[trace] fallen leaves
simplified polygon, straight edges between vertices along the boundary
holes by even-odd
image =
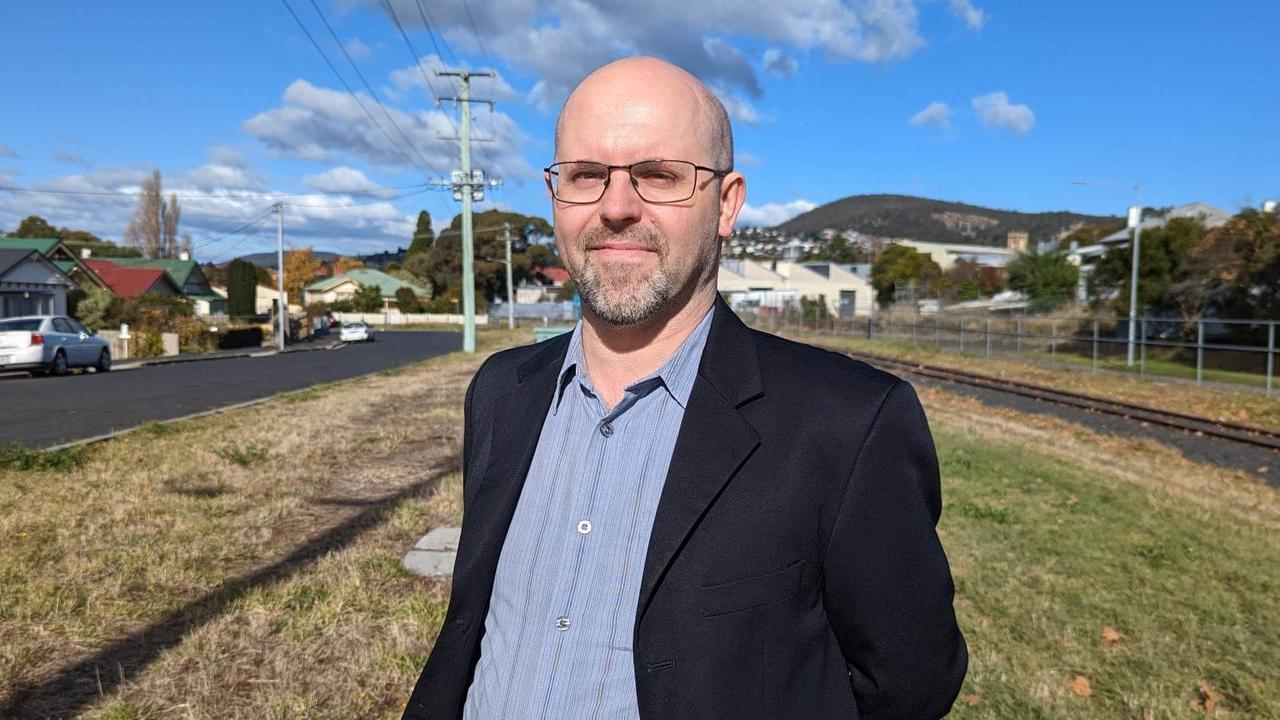
[[[1070,685],[1072,690],[1077,696],[1084,697],[1088,697],[1092,696],[1093,692],[1091,684],[1088,678],[1082,675],[1076,675],[1071,678]]]
[[[1213,717],[1216,715],[1216,711],[1224,698],[1225,697],[1208,682],[1200,682],[1198,689],[1198,698],[1190,701],[1190,707],[1194,710],[1201,710],[1206,716]]]

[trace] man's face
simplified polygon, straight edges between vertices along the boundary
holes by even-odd
[[[587,308],[602,320],[617,325],[635,325],[653,317],[676,297],[688,297],[688,291],[715,283],[720,237],[720,181],[706,171],[697,171],[694,196],[685,202],[658,205],[641,199],[625,170],[613,170],[601,200],[590,204],[569,204],[552,199],[557,246]],[[684,160],[708,167],[714,166],[702,127],[696,96],[653,82],[626,83],[617,81],[583,85],[564,110],[556,161],[592,161],[610,165],[626,165],[652,159]]]

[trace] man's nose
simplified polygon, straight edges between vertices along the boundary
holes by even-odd
[[[629,171],[624,168],[615,168],[610,170],[610,180],[600,201],[600,217],[603,224],[614,227],[632,224],[640,219],[644,202],[640,197],[632,181]]]

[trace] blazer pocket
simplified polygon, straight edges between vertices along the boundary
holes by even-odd
[[[726,614],[759,607],[788,599],[797,591],[804,561],[800,560],[781,570],[728,583],[701,587],[699,595],[704,616],[708,617]]]

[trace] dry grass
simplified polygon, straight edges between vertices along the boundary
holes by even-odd
[[[1199,386],[1183,381],[1166,378],[1148,378],[1107,372],[1091,373],[1088,367],[1061,365],[1056,367],[996,357],[991,358],[942,350],[901,340],[869,340],[860,336],[834,335],[806,331],[781,333],[788,337],[821,346],[873,353],[1012,379],[1207,417],[1249,424],[1280,432],[1280,398],[1268,398],[1256,391],[1227,389],[1210,386]]]
[[[462,394],[481,357],[454,356],[281,397],[269,403],[173,425],[156,425],[89,449],[78,466],[65,471],[0,470],[0,639],[0,716],[113,718],[338,718],[396,716],[435,636],[447,604],[447,584],[408,575],[398,564],[405,550],[430,526],[457,523],[461,516],[458,464]],[[481,348],[508,344],[528,334],[484,333]]]

